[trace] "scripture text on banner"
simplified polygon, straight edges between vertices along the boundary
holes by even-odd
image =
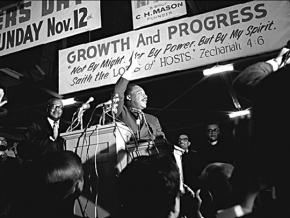
[[[60,94],[65,94],[97,87],[114,84],[125,69],[134,50],[134,57],[138,58],[141,66],[133,75],[133,79],[138,79],[197,67],[215,63],[263,53],[279,49],[285,45],[290,38],[290,1],[253,1],[247,3],[238,5],[191,17],[181,19],[150,27],[118,35],[100,40],[65,49],[59,51],[59,90]]]

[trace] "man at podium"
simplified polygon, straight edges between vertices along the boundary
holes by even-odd
[[[129,84],[130,79],[132,74],[137,66],[137,61],[132,54],[131,62],[128,68],[118,80],[115,85],[114,92],[114,96],[119,96],[117,108],[116,118],[125,123],[132,131],[132,135],[131,139],[133,142],[146,141],[150,141],[165,142],[166,140],[165,135],[162,130],[160,123],[157,117],[147,113],[144,113],[143,110],[147,107],[147,103],[148,97],[145,92],[143,88],[138,85],[131,83]]]

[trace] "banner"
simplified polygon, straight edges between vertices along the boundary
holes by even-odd
[[[186,5],[185,0],[177,0],[173,1],[157,0],[153,1],[143,0],[131,0],[132,15],[133,23],[133,28],[136,29],[140,27],[145,26],[162,21],[164,21],[172,18],[179,17],[186,14]]]
[[[29,0],[31,1],[25,1],[8,8],[0,10],[0,56],[2,56],[25,49],[54,41],[84,32],[99,28],[101,28],[100,1],[76,0],[69,1],[57,0],[47,0],[35,1]]]
[[[61,50],[59,53],[59,90],[60,94],[65,94],[97,87],[114,84],[124,71],[134,50],[134,56],[138,58],[141,65],[141,69],[133,74],[133,80],[137,79],[165,74],[170,72],[179,71],[225,61],[272,51],[279,49],[285,45],[290,38],[290,5],[289,1],[253,1],[243,4],[241,4],[199,15],[185,18],[154,26],[147,28],[129,32],[104,39]]]

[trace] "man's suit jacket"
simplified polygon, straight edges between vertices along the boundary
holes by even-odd
[[[116,117],[126,124],[130,129],[134,132],[135,136],[138,136],[138,126],[136,122],[137,118],[137,115],[136,115],[131,111],[129,109],[124,103],[125,98],[124,94],[126,89],[129,82],[129,81],[123,78],[120,78],[115,86],[114,94],[118,94],[119,95],[119,99]],[[155,140],[158,136],[162,138],[166,138],[163,132],[160,124],[158,118],[152,115],[145,113],[145,118],[148,124],[148,128],[144,122],[141,126],[140,131],[140,139],[148,139]]]
[[[54,141],[50,138],[53,134],[53,130],[47,118],[48,117],[43,117],[34,122],[28,127],[28,131],[24,134],[23,140],[20,144],[18,148],[18,152],[20,157],[25,160],[32,160],[49,152],[56,151],[64,150],[64,140],[58,136],[56,140]],[[60,121],[59,126],[58,133],[62,133],[65,129],[64,124]]]

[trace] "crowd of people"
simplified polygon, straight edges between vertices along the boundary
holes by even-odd
[[[157,117],[143,112],[147,105],[148,97],[142,87],[129,83],[137,63],[132,58],[127,70],[116,83],[113,95],[118,94],[119,98],[116,113],[116,119],[125,123],[132,131],[131,140],[137,143],[143,140],[162,141],[162,152],[156,152],[134,158],[117,177],[117,189],[120,205],[120,218],[140,217],[173,218],[229,218],[242,217],[247,218],[288,217],[290,213],[288,203],[289,186],[287,172],[287,130],[282,123],[288,123],[288,104],[286,104],[289,72],[289,54],[285,61],[281,52],[276,59],[251,65],[238,75],[233,84],[239,94],[252,98],[253,106],[251,143],[249,151],[244,158],[235,159],[235,152],[232,145],[222,140],[220,124],[215,122],[205,124],[204,141],[196,147],[187,134],[180,134],[175,145],[168,142]],[[0,218],[44,217],[51,218],[69,218],[78,217],[74,212],[74,203],[82,192],[85,181],[85,172],[80,157],[74,152],[65,150],[65,141],[58,135],[66,129],[61,120],[63,109],[63,105],[61,99],[52,99],[48,102],[46,116],[34,121],[23,136],[22,140],[17,149],[18,157],[9,162],[1,163]],[[173,153],[176,145],[182,150],[180,169]],[[8,100],[3,100],[4,91],[0,88],[0,108],[6,104]]]

